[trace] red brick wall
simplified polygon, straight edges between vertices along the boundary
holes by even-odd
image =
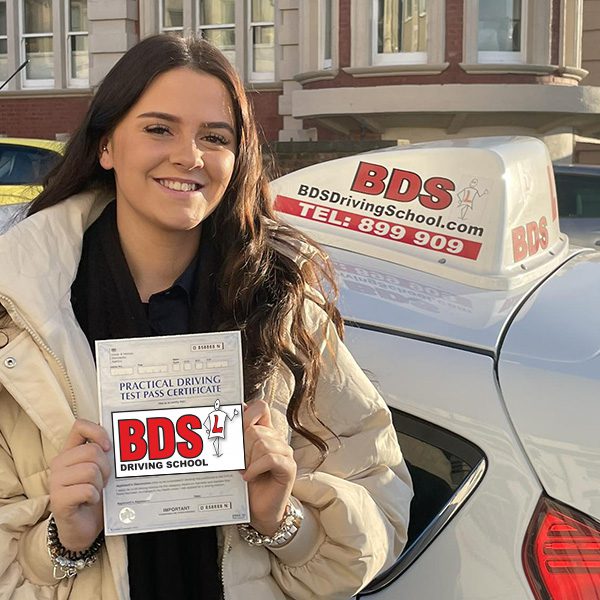
[[[339,0],[339,46],[338,44],[339,62],[340,68],[349,67],[351,60],[351,0]]]
[[[0,98],[0,133],[13,137],[29,137],[55,139],[56,133],[70,133],[76,129],[86,112],[91,96],[82,97],[9,98],[5,97]]]
[[[445,17],[446,31],[446,45],[445,49],[446,53],[445,61],[455,64],[462,61],[463,41],[463,0],[447,0],[446,5],[446,13]]]
[[[553,0],[552,7],[552,17],[551,52],[551,58],[552,64],[558,64],[559,58],[560,35],[561,19],[561,0]]]
[[[258,131],[264,136],[265,141],[278,141],[278,131],[283,128],[283,119],[278,113],[278,101],[281,91],[250,91],[248,95],[253,107],[256,118]]]

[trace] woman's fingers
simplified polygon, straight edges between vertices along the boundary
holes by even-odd
[[[74,424],[68,436],[63,449],[51,462],[49,482],[51,501],[55,510],[61,511],[68,507],[72,509],[82,504],[99,503],[102,490],[110,474],[110,462],[104,450],[110,447],[107,433],[103,428],[89,421],[77,420]]]
[[[274,478],[284,482],[295,476],[296,465],[293,456],[293,450],[274,429],[259,425],[249,426],[246,432],[246,469],[244,475],[245,481],[251,481],[258,476],[269,472]]]
[[[245,429],[253,425],[262,425],[266,427],[272,428],[270,408],[266,402],[261,400],[256,400],[245,406],[244,413],[244,427]]]
[[[97,466],[102,476],[104,482],[108,479],[110,472],[110,466],[108,457],[100,446],[95,443],[87,443],[69,449],[56,456],[51,463],[51,473],[58,474],[71,467],[84,463],[93,463]]]
[[[101,491],[95,486],[90,483],[78,483],[80,484],[62,487],[56,498],[62,507],[75,509],[83,505],[92,506],[98,504],[101,500]]]
[[[296,471],[296,466],[293,459],[283,454],[271,453],[267,453],[258,458],[250,463],[242,476],[246,481],[251,482],[261,475],[268,473],[273,480],[277,481],[282,485],[287,485],[295,477]]]
[[[90,462],[84,462],[62,470],[56,482],[58,485],[66,487],[81,484],[91,484],[101,491],[105,484],[105,478],[98,464]]]
[[[110,448],[110,443],[108,435],[105,429],[99,425],[83,419],[77,419],[73,425],[63,448],[63,452],[89,442],[94,442],[100,446],[106,453]]]

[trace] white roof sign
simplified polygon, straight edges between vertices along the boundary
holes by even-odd
[[[539,139],[522,137],[490,137],[436,142],[394,148],[340,159],[308,167],[275,180],[272,185],[276,208],[289,223],[305,230],[322,243],[394,262],[470,285],[490,289],[512,289],[551,271],[568,251],[568,238],[559,231],[556,195],[552,166],[546,146]]]

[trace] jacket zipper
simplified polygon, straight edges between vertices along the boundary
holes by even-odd
[[[227,600],[227,596],[225,584],[225,579],[224,570],[226,558],[230,552],[230,548],[232,533],[230,527],[227,527],[224,540],[223,549],[223,555],[221,563],[221,579],[223,594],[223,599]]]
[[[11,317],[15,323],[25,329],[34,340],[38,346],[42,348],[50,356],[51,356],[58,366],[63,376],[69,391],[71,411],[76,419],[78,418],[78,412],[76,399],[72,383],[65,367],[58,355],[45,343],[41,337],[28,322],[19,312],[14,303],[10,298],[0,294],[0,302],[8,310]]]

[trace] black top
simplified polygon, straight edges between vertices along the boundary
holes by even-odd
[[[128,536],[128,569],[130,582],[131,600],[190,600],[194,599],[211,600],[221,598],[221,583],[217,567],[217,554],[216,531],[214,527],[137,534]],[[197,261],[195,259],[170,288],[152,295],[145,306],[151,331],[157,335],[171,335],[189,332],[190,308]]]
[[[150,327],[154,335],[171,335],[189,333],[190,309],[197,262],[196,257],[170,288],[154,294],[149,298],[149,302],[144,304]]]

